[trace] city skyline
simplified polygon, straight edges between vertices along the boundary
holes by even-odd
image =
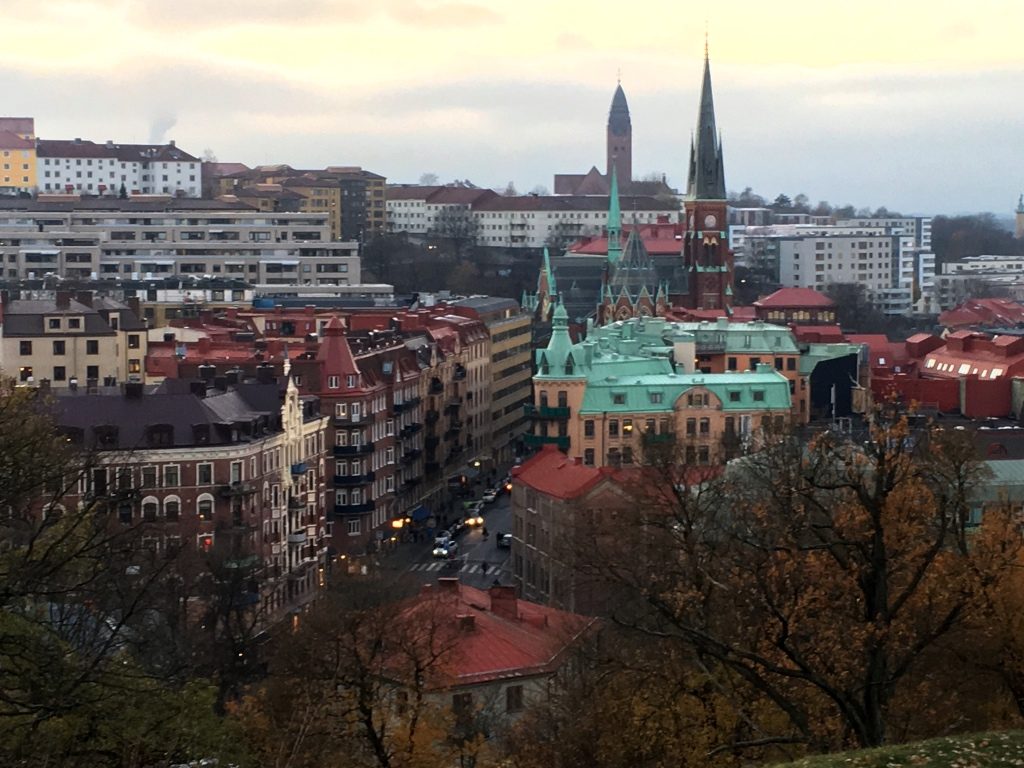
[[[705,14],[730,191],[750,186],[763,195],[806,193],[815,202],[889,207],[907,213],[946,213],[988,210],[1008,216],[1024,186],[1024,149],[1015,134],[1024,109],[1007,96],[1024,87],[1024,70],[1013,55],[1013,32],[1024,20],[1024,9],[1002,0],[984,0],[970,7],[906,2],[893,9],[874,1],[843,10],[741,3],[708,15],[700,5],[651,1],[632,6],[628,20],[611,4],[547,6],[540,2],[382,2],[368,8],[346,0],[311,2],[297,8],[278,2],[130,2],[126,0],[79,0],[0,10],[0,23],[19,32],[0,53],[7,114],[35,116],[40,137],[127,141],[173,140],[194,155],[209,149],[222,161],[292,164],[295,168],[357,163],[397,182],[416,182],[423,172],[497,188],[512,180],[521,191],[552,184],[552,175],[603,165],[605,121],[619,70],[633,119],[635,176],[664,172],[673,186],[683,188],[702,68]]]

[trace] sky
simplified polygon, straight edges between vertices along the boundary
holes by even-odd
[[[35,117],[39,137],[147,142],[170,139],[197,156],[209,149],[220,161],[312,167],[359,165],[398,182],[415,182],[428,171],[445,180],[469,179],[480,186],[552,187],[552,174],[604,167],[606,117],[619,72],[632,111],[634,176],[663,172],[674,187],[684,185],[707,31],[718,125],[723,137],[727,185],[736,192],[748,186],[769,198],[779,194],[926,214],[989,211],[1009,215],[1024,187],[1024,54],[1020,47],[1024,5],[1020,0],[859,0],[694,2],[690,0],[257,0],[0,0],[0,114]]]

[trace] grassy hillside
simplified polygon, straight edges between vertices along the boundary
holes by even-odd
[[[817,756],[786,764],[786,768],[1000,768],[1008,767],[1021,768],[1024,764],[1024,730],[1007,732],[975,734],[937,739],[876,749]]]

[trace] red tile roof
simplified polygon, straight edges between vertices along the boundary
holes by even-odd
[[[0,131],[9,132],[17,134],[30,134],[34,135],[34,118],[30,117],[0,117]]]
[[[939,315],[939,324],[951,328],[978,326],[992,326],[996,325],[1013,326],[1024,322],[1024,305],[1008,299],[992,298],[968,299],[958,306]]]
[[[562,499],[568,499],[580,496],[596,485],[602,478],[613,474],[614,470],[583,465],[562,453],[553,445],[547,445],[520,466],[512,469],[513,481],[523,483],[544,494]]]
[[[553,674],[564,660],[566,653],[578,638],[596,623],[594,619],[517,599],[513,587],[493,587],[486,591],[462,584],[455,578],[442,579],[435,585],[426,587],[401,613],[421,625],[439,630],[431,635],[432,641],[442,643],[444,648],[455,647],[451,653],[444,653],[440,668],[430,682],[431,687],[447,688],[512,678]]]
[[[811,288],[798,288],[782,288],[754,303],[754,307],[771,308],[788,308],[831,307],[835,304],[829,297]]]

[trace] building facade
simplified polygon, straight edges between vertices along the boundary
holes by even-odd
[[[328,218],[324,214],[264,213],[212,201],[71,200],[52,202],[13,199],[0,202],[0,256],[6,278],[39,279],[51,274],[67,278],[149,279],[173,276],[237,278],[256,285],[358,285],[360,281],[358,242],[331,242]]]
[[[293,382],[282,385],[261,370],[261,380],[182,381],[155,391],[140,384],[87,390],[64,390],[55,400],[57,425],[71,441],[97,453],[98,461],[79,481],[77,492],[64,502],[72,506],[79,499],[103,497],[114,489],[135,491],[117,509],[118,525],[140,527],[144,546],[159,554],[187,550],[232,565],[244,576],[245,603],[258,612],[260,626],[275,622],[312,599],[327,569],[324,480],[327,418],[321,416],[315,398],[301,398]]]
[[[125,382],[144,382],[148,342],[146,327],[139,317],[136,308],[86,292],[57,291],[54,299],[4,299],[0,304],[0,372],[25,384],[46,382],[53,388],[77,387],[89,390],[103,383],[110,385]]]
[[[33,118],[10,118],[0,117],[0,195],[10,195],[31,194],[35,192],[37,187],[37,172],[36,141]]]
[[[173,141],[165,145],[118,144],[111,141],[100,144],[78,138],[72,140],[36,140],[38,162],[38,190],[44,192],[118,196],[124,190],[125,195],[144,195],[161,194],[182,197],[199,198],[202,192],[202,164],[200,160],[177,147]]]

